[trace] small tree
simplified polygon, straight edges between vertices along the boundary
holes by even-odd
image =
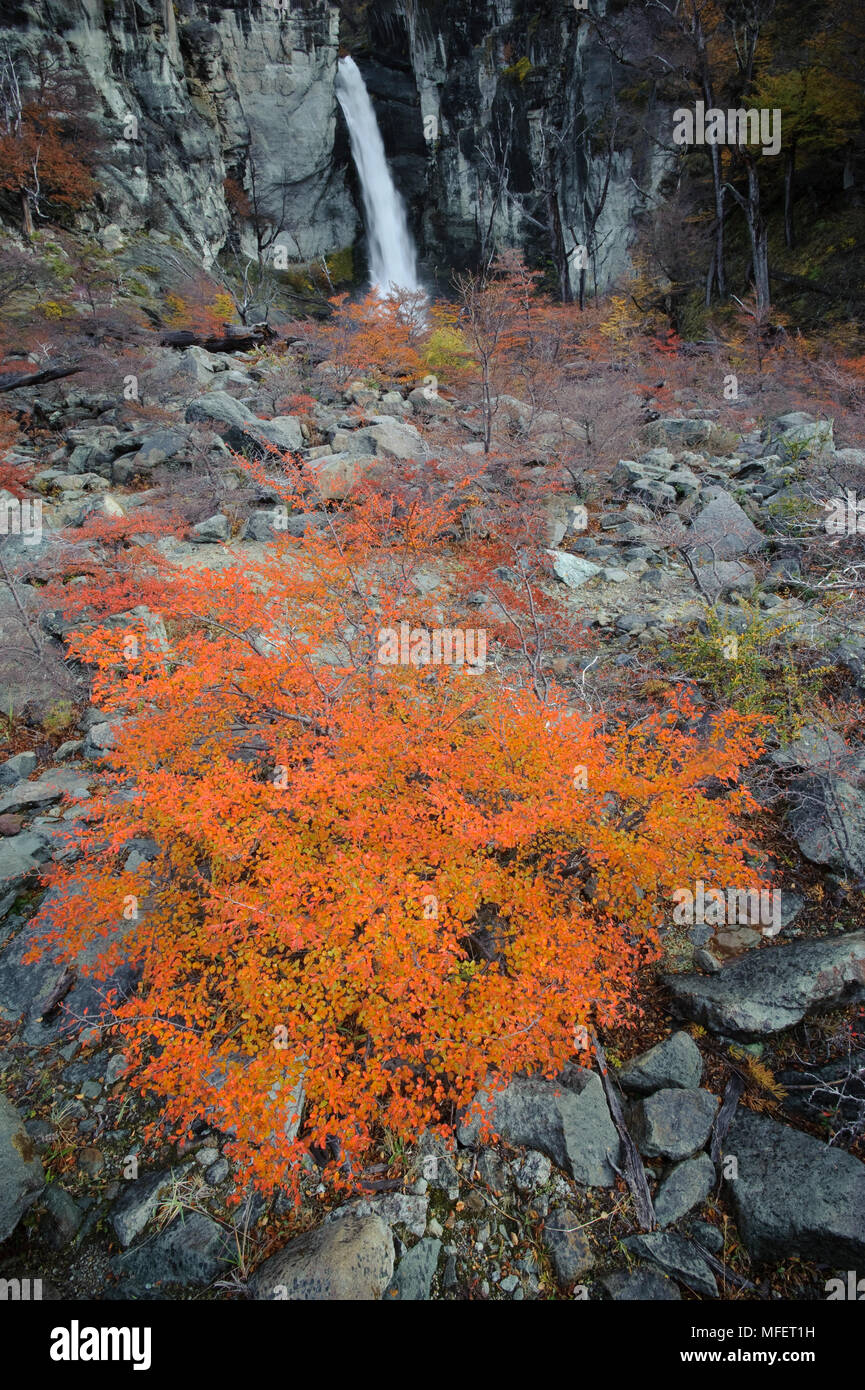
[[[29,98],[22,92],[18,69],[7,44],[0,54],[0,188],[14,197],[19,204],[25,236],[33,238],[35,216],[42,218],[63,209],[75,210],[85,205],[96,190],[88,164],[81,157],[81,142],[74,130],[71,109],[64,109],[62,103],[69,95],[57,89],[57,82],[45,81],[37,96]]]
[[[457,1114],[491,1078],[494,1087],[527,1070],[556,1073],[575,1049],[575,1028],[626,1020],[636,970],[654,951],[666,896],[697,878],[748,883],[739,815],[754,804],[735,786],[739,770],[757,748],[745,719],[720,718],[709,750],[683,731],[671,709],[634,728],[595,721],[502,683],[493,670],[401,661],[392,638],[408,628],[465,630],[467,615],[421,595],[413,579],[447,532],[448,509],[393,483],[356,495],[353,509],[297,552],[286,539],[261,564],[209,574],[186,571],[165,586],[161,610],[172,640],[167,653],[140,631],[102,629],[75,641],[72,652],[93,665],[98,705],[127,717],[111,762],[131,794],[119,799],[108,784],[98,799],[99,820],[75,864],[54,866],[49,939],[69,956],[103,943],[103,966],[126,956],[139,967],[140,988],[115,1004],[114,1016],[136,1083],[162,1100],[162,1124],[179,1136],[199,1115],[231,1136],[227,1148],[261,1188],[298,1183],[298,1159],[312,1147],[337,1153],[330,1174],[356,1181],[365,1151],[384,1126],[411,1142],[428,1126],[449,1135]],[[282,458],[288,481],[277,488],[287,508],[315,501],[300,466]],[[125,850],[143,837],[157,846],[150,864],[133,866]]]

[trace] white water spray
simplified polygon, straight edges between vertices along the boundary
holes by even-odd
[[[360,71],[351,57],[339,60],[336,84],[336,95],[345,116],[350,136],[351,149],[361,186],[369,248],[369,261],[372,286],[381,295],[386,295],[393,286],[412,291],[420,290],[417,277],[415,246],[409,229],[404,205],[391,176],[374,110]]]

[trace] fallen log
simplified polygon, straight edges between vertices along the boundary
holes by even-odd
[[[83,370],[79,364],[71,367],[61,367],[49,368],[33,373],[11,373],[0,374],[0,392],[5,392],[21,387],[29,387],[38,385],[75,374]]]
[[[222,335],[208,334],[198,334],[190,330],[171,330],[163,334],[161,340],[162,345],[180,349],[196,346],[210,352],[227,352],[242,351],[259,346],[262,342],[272,340],[276,335],[268,325],[264,323],[236,328],[225,324],[225,331]]]
[[[710,1150],[710,1157],[716,1168],[721,1158],[723,1143],[731,1124],[736,1109],[745,1087],[743,1078],[738,1072],[734,1072],[727,1082],[721,1106],[718,1112],[713,1126]]]
[[[651,1196],[642,1159],[635,1143],[625,1123],[617,1092],[609,1075],[605,1052],[593,1029],[590,1034],[594,1052],[599,1066],[600,1076],[612,1120],[621,1140],[624,1165],[623,1176],[633,1198],[635,1211],[641,1230],[650,1232],[656,1228],[656,1220]]]

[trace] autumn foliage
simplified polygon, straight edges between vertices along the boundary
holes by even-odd
[[[104,966],[127,957],[141,973],[137,991],[114,1001],[116,1026],[136,1085],[160,1099],[163,1126],[181,1135],[199,1115],[230,1136],[230,1152],[262,1187],[296,1183],[301,1154],[329,1143],[334,1177],[353,1178],[382,1125],[411,1141],[427,1127],[449,1128],[483,1083],[531,1070],[554,1072],[576,1051],[575,1028],[628,1019],[635,973],[655,950],[664,901],[675,886],[698,879],[751,883],[739,817],[753,807],[737,776],[757,748],[752,725],[736,714],[720,719],[710,749],[683,728],[687,707],[657,711],[635,728],[589,717],[550,686],[541,699],[530,681],[452,666],[384,665],[377,658],[382,628],[478,626],[478,618],[418,592],[416,568],[440,552],[451,514],[446,506],[396,486],[358,494],[326,533],[298,542],[283,537],[256,566],[163,576],[160,609],[169,637],[169,651],[137,617],[78,636],[72,652],[93,665],[98,707],[125,716],[112,763],[130,798],[119,798],[109,776],[78,861],[53,868],[50,919],[55,945],[70,955],[101,942]],[[286,507],[310,505],[302,471],[288,458],[266,468]],[[130,858],[133,842],[153,849]]]
[[[96,186],[88,166],[80,156],[67,128],[68,119],[53,109],[46,99],[25,102],[13,118],[0,119],[0,189],[16,198],[21,208],[25,233],[33,235],[33,211],[40,211],[43,204],[56,212],[61,209],[74,210],[83,206],[93,195]]]
[[[416,378],[424,369],[423,348],[430,331],[426,296],[421,292],[397,290],[383,297],[373,290],[355,302],[342,292],[329,300],[333,310],[328,319],[309,328],[307,336],[326,352],[340,380],[344,381],[354,374],[385,384],[395,384]]]

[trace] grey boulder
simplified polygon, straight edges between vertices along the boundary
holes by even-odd
[[[665,976],[675,1010],[717,1032],[742,1039],[772,1034],[797,1024],[811,1008],[830,1007],[865,998],[865,931],[826,940],[799,942],[751,951],[710,976],[692,973]]]
[[[865,1261],[865,1164],[852,1155],[765,1116],[739,1108],[724,1143],[725,1177],[730,1156],[736,1159],[734,1175],[726,1180],[741,1238],[752,1257],[766,1262],[793,1255],[844,1267],[862,1268]]]
[[[327,1222],[295,1238],[263,1263],[253,1274],[248,1285],[250,1296],[258,1301],[281,1300],[316,1301],[360,1301],[379,1300],[389,1285],[394,1269],[394,1245],[389,1226],[377,1215],[350,1215],[338,1220]]]
[[[17,1109],[4,1095],[0,1094],[0,1241],[5,1240],[14,1230],[23,1215],[45,1186],[44,1172],[33,1143],[25,1128],[23,1119]]]
[[[616,1175],[610,1160],[619,1167],[620,1141],[610,1116],[600,1079],[594,1072],[569,1064],[555,1082],[539,1078],[519,1078],[491,1099],[483,1093],[478,1098],[493,1130],[509,1143],[540,1150],[565,1172],[586,1186],[614,1186]],[[481,1128],[481,1118],[471,1116],[460,1130],[457,1137],[465,1145],[477,1144]]]

